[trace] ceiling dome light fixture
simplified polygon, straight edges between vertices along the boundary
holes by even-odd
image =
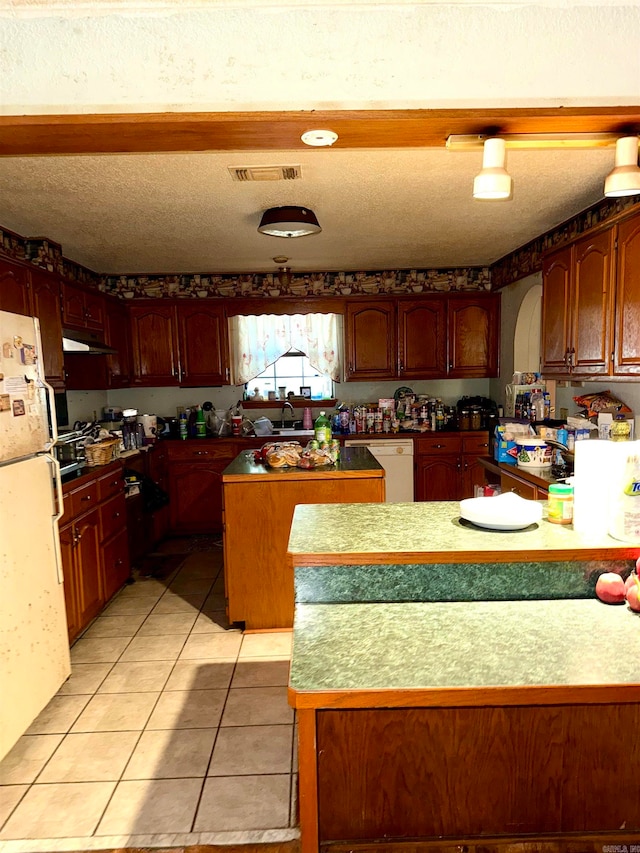
[[[618,139],[616,143],[615,160],[614,168],[605,179],[604,192],[605,197],[622,197],[640,194],[640,169],[638,165],[638,136],[626,136]]]
[[[324,129],[315,129],[304,132],[301,137],[302,142],[310,146],[316,147],[331,146],[338,140],[338,134],[330,130]]]
[[[306,208],[295,206],[282,206],[268,209],[263,213],[258,232],[272,236],[289,238],[305,236],[318,233],[322,230],[314,213]]]
[[[512,180],[505,167],[506,156],[505,143],[503,139],[496,137],[490,137],[485,140],[483,148],[483,154],[482,171],[474,178],[473,195],[474,199],[491,200],[504,200],[512,197]]]

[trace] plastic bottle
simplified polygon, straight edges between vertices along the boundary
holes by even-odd
[[[561,483],[549,485],[548,506],[548,521],[557,524],[570,524],[573,519],[573,509],[574,495],[573,486]]]
[[[610,429],[610,440],[615,441],[626,441],[630,439],[630,425],[624,414],[617,413]]]
[[[198,405],[196,416],[196,437],[201,438],[206,437],[206,421],[204,412],[202,408]]]
[[[331,438],[331,424],[326,415],[325,411],[321,411],[314,424],[314,437],[319,442],[328,442]]]
[[[612,511],[609,527],[609,534],[616,539],[640,545],[640,458],[632,453],[627,457],[622,481],[617,495],[612,502]]]
[[[187,416],[184,411],[180,413],[179,420],[179,436],[181,440],[186,440],[188,436],[187,421]]]

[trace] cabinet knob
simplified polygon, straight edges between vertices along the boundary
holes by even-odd
[[[116,519],[120,517],[120,512],[116,512],[113,514],[113,518]]]
[[[199,451],[194,451],[194,454],[199,456],[208,455],[209,455],[209,452],[208,451],[198,450]]]
[[[88,495],[82,497],[81,500],[82,502],[86,502],[91,501],[92,497],[89,493]]]
[[[440,449],[445,447],[445,445],[441,444],[436,444],[435,447],[436,449]]]

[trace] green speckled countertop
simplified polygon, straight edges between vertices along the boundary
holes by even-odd
[[[640,615],[632,613],[626,605],[612,606],[594,600],[490,602],[296,605],[294,632],[294,650],[289,684],[293,692],[371,691],[382,690],[436,691],[458,689],[477,692],[491,688],[532,688],[633,685],[640,700]],[[384,707],[384,697],[374,700]]]
[[[294,566],[313,565],[440,563],[475,563],[525,561],[548,561],[577,558],[594,560],[635,559],[640,549],[603,535],[576,532],[571,525],[558,525],[546,521],[546,502],[542,521],[520,531],[497,531],[480,529],[460,519],[459,501],[386,504],[299,505],[295,508],[288,548]]]
[[[253,450],[243,451],[224,469],[222,476],[223,482],[260,480],[268,479],[274,481],[280,478],[296,479],[352,477],[384,477],[384,469],[366,447],[354,447],[352,448],[341,448],[339,461],[335,464],[309,469],[294,467],[273,468],[265,464],[255,462]]]

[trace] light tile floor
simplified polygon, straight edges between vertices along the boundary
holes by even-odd
[[[287,704],[286,689],[291,648],[291,633],[243,634],[225,622],[221,551],[217,549],[190,553],[166,579],[140,578],[117,595],[72,647],[72,675],[0,765],[0,851],[11,853],[120,847],[284,841],[297,837],[296,798],[297,777],[293,711]],[[175,540],[164,548],[169,552],[186,546]]]

